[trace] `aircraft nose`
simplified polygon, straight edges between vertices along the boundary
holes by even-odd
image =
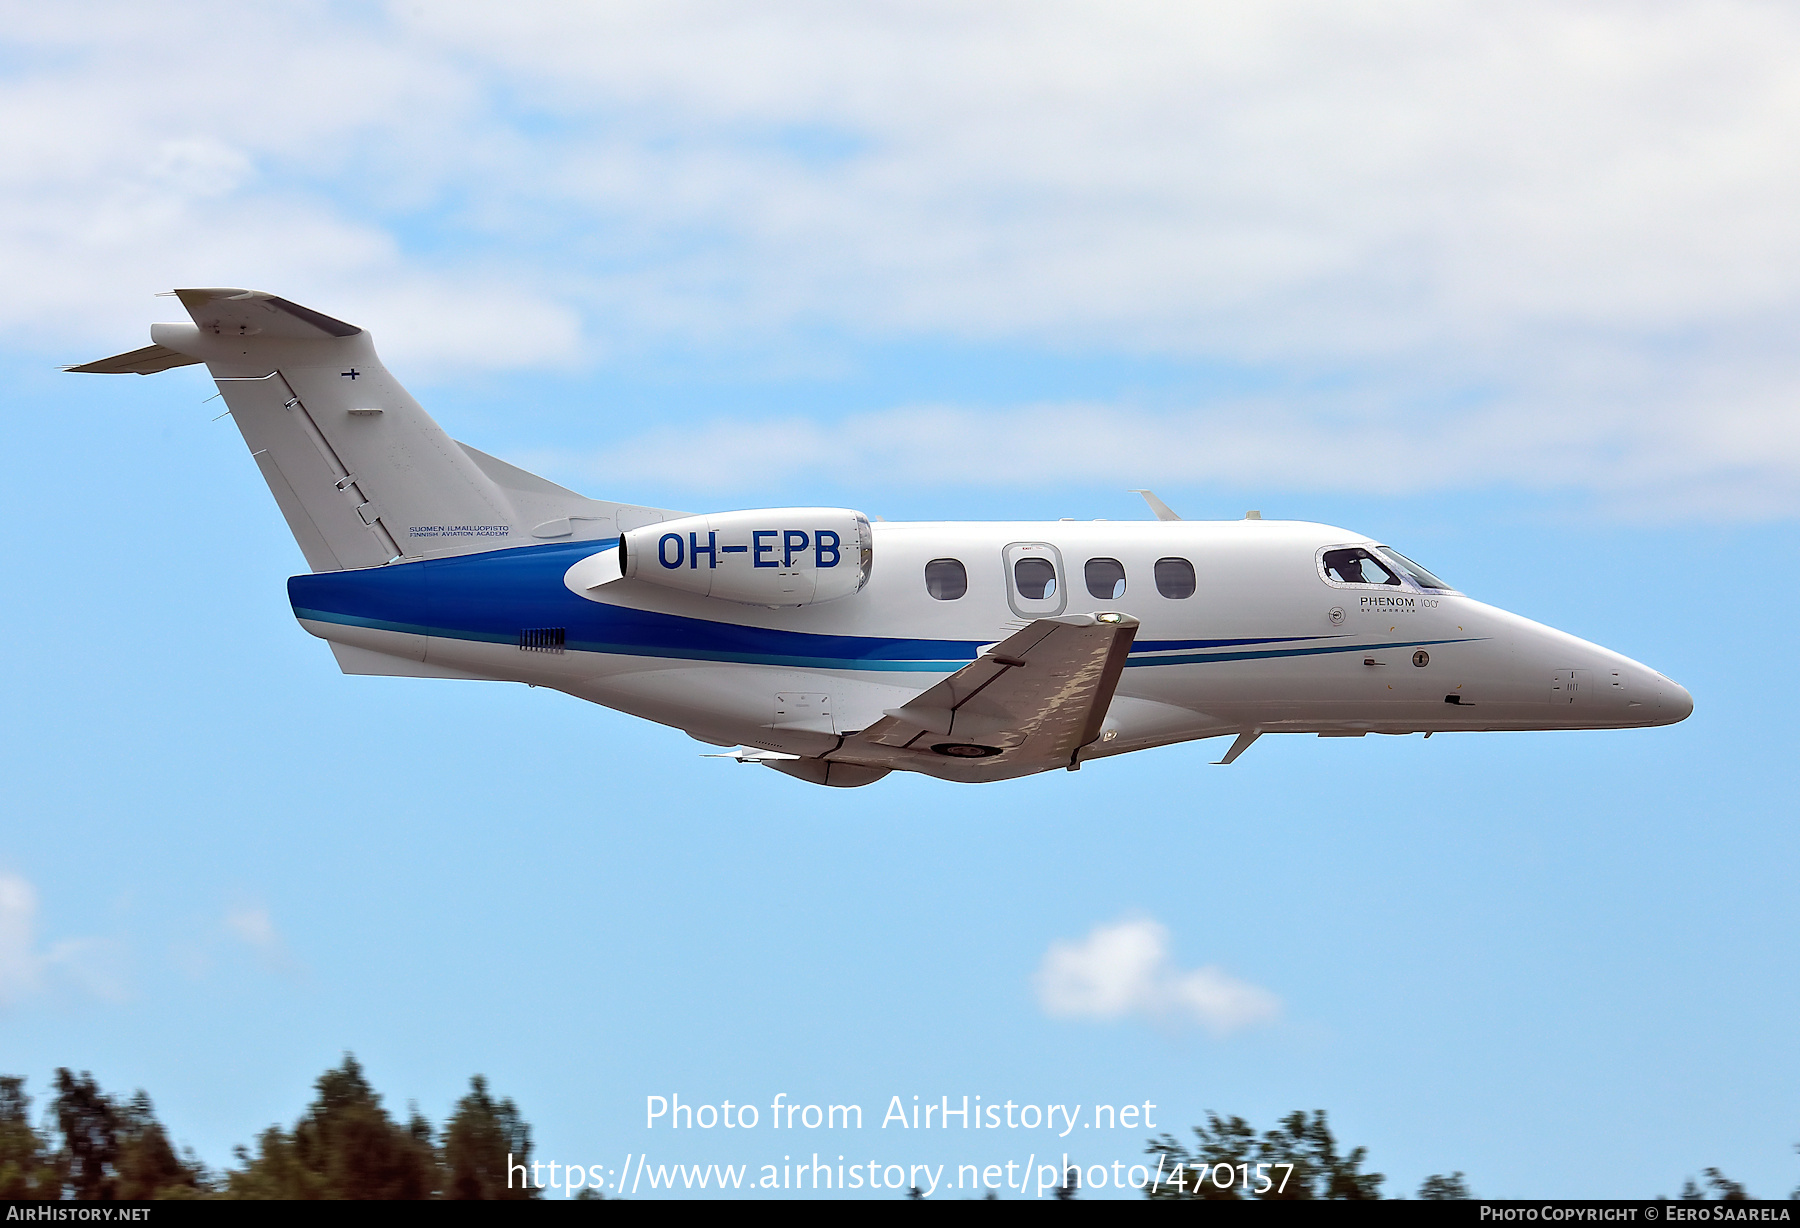
[[[1668,723],[1676,723],[1687,718],[1693,712],[1693,702],[1691,694],[1683,687],[1669,680],[1659,678],[1659,705]]]
[[[1693,711],[1693,698],[1686,689],[1660,673],[1646,666],[1638,665],[1640,672],[1632,681],[1640,694],[1654,701],[1654,712],[1649,722],[1658,725],[1674,724],[1686,719]]]

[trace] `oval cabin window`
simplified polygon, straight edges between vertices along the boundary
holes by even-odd
[[[945,601],[957,600],[965,595],[968,587],[966,569],[959,560],[951,558],[942,558],[929,561],[925,567],[925,581],[928,594],[935,599]]]
[[[1167,557],[1157,560],[1154,566],[1154,574],[1157,590],[1163,597],[1176,600],[1190,598],[1197,589],[1196,573],[1191,562],[1185,558]]]
[[[1087,561],[1084,570],[1084,577],[1088,591],[1093,598],[1104,600],[1113,600],[1123,596],[1126,590],[1126,579],[1124,567],[1118,560],[1110,558],[1095,558]]]

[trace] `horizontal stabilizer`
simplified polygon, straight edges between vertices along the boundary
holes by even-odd
[[[178,289],[173,292],[202,331],[219,337],[246,337],[261,336],[272,339],[339,339],[356,336],[363,331],[359,327],[266,292],[233,288]]]
[[[132,373],[143,375],[153,374],[181,366],[198,364],[202,360],[182,354],[159,344],[154,344],[143,348],[84,364],[67,366],[62,369],[72,373],[96,373],[109,374]]]

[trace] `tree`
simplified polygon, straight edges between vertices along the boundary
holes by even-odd
[[[255,1155],[241,1144],[234,1149],[234,1154],[241,1168],[227,1171],[226,1197],[240,1199],[275,1200],[319,1199],[326,1197],[323,1181],[302,1162],[292,1137],[277,1126],[271,1125],[258,1136]]]
[[[89,1071],[75,1077],[67,1068],[58,1068],[55,1077],[56,1096],[51,1108],[63,1141],[58,1158],[65,1185],[73,1198],[87,1200],[115,1198],[116,1166],[119,1150],[119,1120],[114,1104],[101,1092]]]
[[[1306,1112],[1297,1111],[1282,1119],[1280,1127],[1264,1136],[1263,1157],[1271,1163],[1295,1163],[1295,1179],[1301,1177],[1301,1166],[1305,1166],[1307,1179],[1303,1187],[1290,1182],[1285,1194],[1271,1192],[1267,1197],[1367,1200],[1378,1199],[1382,1174],[1360,1172],[1366,1157],[1366,1148],[1357,1147],[1346,1156],[1339,1158],[1323,1110],[1316,1110],[1309,1121]]]
[[[1244,1196],[1240,1183],[1233,1177],[1222,1184],[1210,1179],[1220,1164],[1234,1171],[1241,1165],[1250,1164],[1253,1172],[1258,1144],[1256,1133],[1246,1120],[1237,1116],[1222,1118],[1208,1111],[1206,1125],[1192,1128],[1198,1142],[1192,1153],[1183,1149],[1172,1136],[1166,1134],[1151,1142],[1147,1151],[1162,1160],[1162,1171],[1170,1175],[1168,1180],[1157,1182],[1147,1195],[1153,1199],[1183,1199],[1238,1200]]]
[[[317,1097],[289,1135],[272,1126],[260,1136],[255,1157],[240,1147],[237,1154],[244,1167],[229,1174],[229,1192],[235,1197],[294,1199],[420,1199],[434,1196],[441,1187],[441,1169],[432,1143],[430,1124],[414,1111],[407,1127],[398,1126],[382,1107],[352,1054],[346,1054],[342,1065],[323,1074],[316,1083]]]
[[[146,1092],[139,1090],[130,1101],[121,1102],[103,1093],[89,1071],[77,1076],[65,1068],[58,1068],[54,1082],[56,1094],[50,1111],[62,1140],[54,1158],[58,1191],[85,1200],[196,1197],[210,1189],[205,1171],[195,1158],[177,1156]]]
[[[1198,1143],[1191,1152],[1167,1134],[1149,1143],[1148,1152],[1161,1158],[1164,1176],[1145,1191],[1150,1198],[1203,1199],[1325,1199],[1358,1200],[1379,1198],[1383,1174],[1361,1172],[1367,1149],[1359,1147],[1340,1157],[1323,1110],[1309,1115],[1303,1111],[1292,1112],[1259,1138],[1246,1120],[1209,1113],[1207,1126],[1193,1128]],[[1259,1168],[1268,1175],[1266,1185],[1258,1178]]]
[[[0,1076],[0,1199],[55,1199],[61,1196],[61,1180],[51,1159],[51,1151],[45,1139],[29,1123],[30,1100],[24,1090],[25,1079],[17,1076]]]
[[[1421,1186],[1418,1197],[1423,1200],[1470,1200],[1472,1195],[1461,1170],[1447,1176],[1434,1174],[1426,1178]]]
[[[511,1099],[493,1101],[483,1075],[472,1076],[470,1092],[459,1101],[444,1133],[442,1162],[449,1175],[445,1196],[456,1199],[522,1199],[539,1197],[527,1180],[511,1181],[511,1167],[518,1164],[530,1173],[531,1133]]]
[[[1719,1201],[1745,1201],[1750,1197],[1743,1185],[1728,1178],[1716,1167],[1707,1167],[1702,1174],[1707,1180],[1704,1188],[1697,1185],[1691,1177],[1685,1181],[1681,1197],[1682,1201],[1700,1201],[1708,1198],[1707,1190],[1713,1191]]]
[[[122,1199],[137,1200],[199,1197],[211,1189],[205,1169],[192,1154],[178,1157],[162,1125],[157,1121],[148,1095],[141,1088],[129,1103],[115,1106],[118,1146],[116,1162],[116,1196]]]

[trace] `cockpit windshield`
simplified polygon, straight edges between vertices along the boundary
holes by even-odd
[[[1422,567],[1384,545],[1370,548],[1348,547],[1324,551],[1321,562],[1327,578],[1338,583],[1351,584],[1370,584],[1400,587],[1406,580],[1425,590],[1453,591],[1450,586]]]
[[[1402,582],[1392,570],[1367,549],[1351,547],[1326,551],[1323,556],[1323,567],[1328,578],[1339,583],[1358,584],[1378,584],[1400,586]]]
[[[1400,553],[1386,546],[1379,546],[1374,549],[1385,560],[1392,564],[1402,575],[1411,580],[1421,588],[1431,590],[1454,591],[1452,586]]]

